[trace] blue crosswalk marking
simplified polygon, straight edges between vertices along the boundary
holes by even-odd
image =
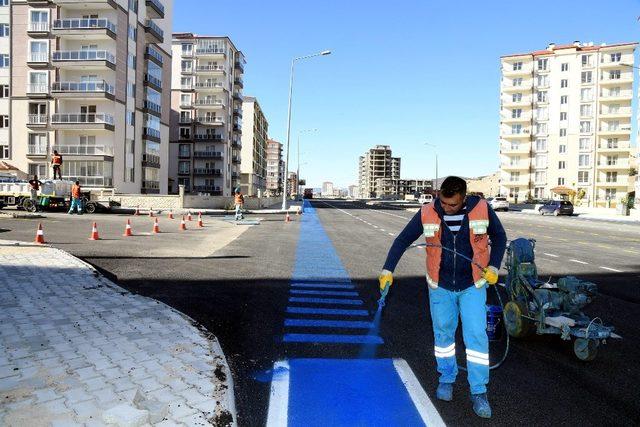
[[[373,335],[352,335],[330,334],[312,334],[308,333],[304,334],[293,334],[289,333],[284,335],[283,342],[318,343],[354,344],[382,344],[383,340],[379,336]]]
[[[289,291],[291,294],[308,295],[317,295],[338,296],[358,296],[358,292],[340,291],[318,290],[300,290],[294,289]]]
[[[330,289],[353,289],[356,287],[351,284],[319,284],[297,283],[292,283],[291,286],[295,288],[307,288]]]
[[[322,315],[333,315],[356,316],[369,316],[370,314],[367,310],[351,309],[332,309],[324,308],[302,307],[287,307],[287,313],[307,314]]]
[[[368,329],[372,327],[374,323],[367,321],[337,320],[309,319],[285,319],[285,326],[290,327],[316,327],[339,328],[351,328]]]

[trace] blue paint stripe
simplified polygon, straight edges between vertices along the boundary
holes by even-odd
[[[299,283],[292,283],[293,287],[305,288],[309,288],[332,289],[354,289],[356,285],[346,284],[321,284]]]
[[[283,342],[317,343],[332,343],[355,344],[383,344],[383,341],[381,337],[374,335],[341,335],[319,334],[285,334],[283,338]]]
[[[357,297],[359,292],[342,291],[322,290],[298,290],[294,289],[289,291],[291,294],[308,295],[319,295],[336,296]]]
[[[317,298],[295,297],[290,297],[288,302],[311,303],[320,304],[357,305],[363,305],[363,300],[346,299],[326,298]]]
[[[285,327],[316,327],[339,328],[369,329],[373,326],[373,322],[363,321],[330,320],[310,319],[285,319]]]
[[[301,307],[287,307],[287,313],[300,314],[309,314],[330,315],[353,316],[369,316],[369,312],[367,310],[349,309],[329,309],[323,308]]]

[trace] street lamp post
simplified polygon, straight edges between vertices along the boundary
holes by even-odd
[[[314,128],[315,129],[309,129],[301,130],[298,132],[297,141],[297,177],[298,183],[297,194],[299,197],[300,193],[300,140],[300,135],[304,133],[318,132],[318,129]]]
[[[331,50],[326,50],[315,54],[304,56],[294,58],[291,63],[290,80],[288,103],[288,111],[287,128],[286,141],[287,149],[285,165],[285,173],[284,177],[285,183],[285,187],[283,192],[282,209],[287,210],[288,175],[290,140],[291,111],[292,109],[292,100],[295,62],[299,60],[307,59],[318,56],[323,56],[331,54]]]
[[[425,142],[424,145],[429,146],[434,148],[435,154],[435,180],[434,189],[436,192],[436,198],[439,194],[438,193],[438,156],[437,147],[436,145]]]

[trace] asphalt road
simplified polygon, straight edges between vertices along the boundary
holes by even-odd
[[[118,238],[123,217],[113,216],[113,230],[104,233],[114,241],[87,242],[89,218],[57,218],[61,236],[58,245],[97,266],[129,290],[159,299],[194,318],[219,338],[233,372],[240,425],[261,426],[265,424],[269,394],[269,370],[276,360],[297,357],[357,358],[360,349],[352,345],[306,345],[282,343],[284,317],[300,225],[296,217],[289,225],[276,216],[266,217],[258,227],[242,227],[243,234],[226,238],[230,243],[214,253],[206,248],[219,244],[216,236],[231,232],[221,220],[207,219],[207,229],[140,238],[144,246]],[[502,367],[493,372],[489,391],[494,413],[493,424],[568,425],[627,425],[640,423],[639,387],[640,375],[636,360],[640,357],[640,226],[582,220],[571,218],[530,216],[518,213],[499,213],[510,237],[536,238],[538,271],[542,277],[572,274],[596,282],[602,294],[586,311],[615,326],[624,339],[609,342],[591,363],[581,363],[574,357],[571,345],[554,336],[511,342],[511,352]],[[377,293],[377,277],[392,241],[413,214],[400,210],[374,209],[358,203],[335,201],[314,201],[319,217],[353,283],[368,302],[367,309],[374,310]],[[396,279],[385,308],[380,335],[385,339],[376,356],[404,358],[431,397],[437,382],[424,269],[424,250],[409,249],[396,268]],[[460,375],[452,404],[433,400],[444,421],[451,425],[475,425],[490,424],[475,417],[469,405],[466,379]],[[33,240],[34,221],[0,219],[0,239]],[[496,359],[504,349],[504,341],[491,345],[492,360]],[[57,232],[45,223],[47,235],[55,242]],[[139,218],[134,227],[148,227],[148,219]],[[104,221],[112,215],[94,215]],[[75,229],[81,237],[68,237]]]

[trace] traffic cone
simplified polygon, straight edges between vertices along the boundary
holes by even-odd
[[[154,217],[153,210],[154,209],[150,208],[149,213],[149,217]]]
[[[89,240],[100,240],[97,228],[97,223],[95,222],[93,222],[91,237],[90,236]]]
[[[130,221],[128,219],[125,227],[125,231],[123,235],[125,237],[129,237],[133,236]]]
[[[35,243],[39,244],[43,244],[45,243],[44,236],[43,228],[41,223],[40,222],[37,230],[35,239]]]
[[[285,218],[285,222],[287,223],[291,222],[291,219],[289,214],[287,211]]]
[[[140,215],[139,210],[139,206],[137,206],[135,211],[134,216],[138,216]]]
[[[300,210],[299,208],[296,212],[296,215],[299,216],[300,216]]]
[[[188,212],[187,219],[187,221],[192,221],[192,217],[191,212]]]
[[[174,219],[174,217],[172,211],[173,210],[170,210],[168,215],[168,219]]]
[[[183,215],[182,218],[180,226],[180,228],[178,228],[182,231],[187,230],[185,220]]]
[[[160,233],[159,225],[158,220],[158,218],[155,218],[155,219],[152,232],[155,234]]]
[[[204,227],[201,213],[200,211],[198,214],[198,219],[197,226],[201,228]]]

